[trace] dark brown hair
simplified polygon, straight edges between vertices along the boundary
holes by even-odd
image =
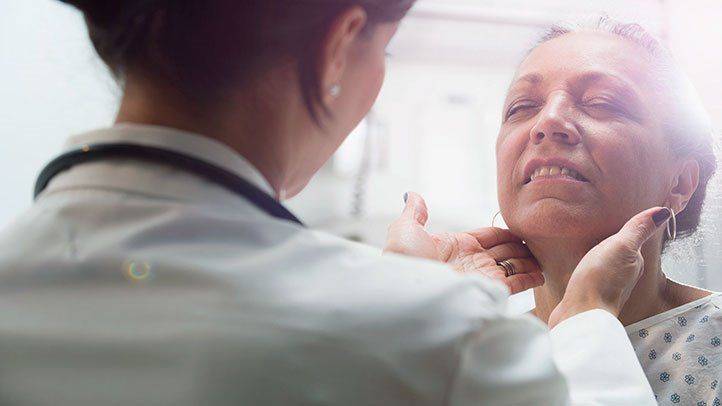
[[[121,81],[128,72],[138,72],[167,82],[193,101],[204,105],[218,103],[227,89],[248,82],[265,69],[276,64],[291,61],[297,63],[299,81],[303,97],[311,115],[318,121],[318,108],[326,109],[322,102],[317,62],[322,41],[336,17],[352,6],[360,6],[368,13],[368,19],[365,30],[371,30],[377,23],[400,21],[416,0],[128,0],[60,0],[75,6],[84,13],[91,40],[98,53],[116,77]]]
[[[656,67],[656,71],[652,73],[658,78],[659,85],[671,101],[669,116],[665,122],[666,134],[671,149],[676,156],[695,159],[698,163],[700,169],[698,186],[684,210],[676,216],[678,237],[684,237],[693,234],[699,225],[708,183],[715,172],[717,164],[714,149],[714,137],[709,117],[703,107],[702,103],[686,75],[679,68],[672,55],[657,39],[638,24],[620,22],[605,16],[592,20],[554,26],[543,35],[538,44],[543,43],[573,32],[593,31],[609,33],[636,44],[650,55]]]

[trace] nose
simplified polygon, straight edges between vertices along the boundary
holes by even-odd
[[[581,142],[581,137],[573,119],[573,102],[569,98],[567,94],[561,92],[556,94],[550,95],[546,104],[540,113],[536,122],[530,131],[530,136],[532,143],[539,144],[545,141],[552,141],[562,143],[568,145],[576,145]]]

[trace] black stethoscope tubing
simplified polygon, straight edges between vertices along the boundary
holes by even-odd
[[[243,178],[225,169],[200,159],[178,152],[162,148],[134,144],[120,143],[102,143],[86,145],[76,150],[67,152],[53,159],[41,172],[36,183],[34,193],[35,199],[42,192],[56,175],[74,166],[87,163],[120,158],[148,161],[170,166],[198,176],[224,187],[235,194],[245,199],[266,213],[276,218],[290,221],[302,225],[301,221],[275,199]]]

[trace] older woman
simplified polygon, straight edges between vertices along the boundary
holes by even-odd
[[[667,206],[677,213],[666,233],[659,231],[643,246],[644,272],[619,314],[660,404],[721,405],[722,391],[718,381],[722,375],[722,298],[719,294],[675,282],[664,275],[660,258],[665,244],[694,232],[699,222],[706,186],[716,167],[710,128],[705,114],[686,79],[666,50],[637,24],[621,24],[603,17],[594,24],[552,28],[520,65],[506,97],[497,148],[499,201],[501,212],[511,232],[525,241],[530,253],[514,249],[515,257],[505,261],[518,271],[529,267],[529,257],[534,255],[544,274],[545,284],[534,289],[536,307],[532,313],[543,321],[554,323],[556,306],[576,287],[572,282],[579,277],[577,269],[596,257],[594,246],[609,244],[608,237],[617,232],[631,216],[650,206]],[[442,260],[448,249],[469,238],[467,233],[430,236],[440,249],[426,251],[427,256]],[[476,260],[487,264],[489,274],[498,275],[497,261],[509,256],[497,247],[491,247]],[[424,224],[428,215],[422,200],[414,194],[411,204]],[[418,255],[412,248],[395,246],[388,249]],[[608,278],[614,277],[616,267],[607,265]],[[415,241],[426,236],[417,226]],[[620,265],[635,258],[619,256]]]
[[[719,405],[722,391],[717,382],[722,373],[722,310],[721,295],[675,282],[664,274],[660,259],[665,243],[692,233],[698,225],[707,183],[716,168],[710,127],[695,95],[667,51],[638,25],[622,24],[602,17],[594,26],[554,27],[520,65],[505,100],[502,124],[497,144],[499,200],[502,214],[511,232],[523,239],[544,270],[546,285],[535,289],[536,307],[532,313],[546,321],[563,296],[576,265],[590,249],[616,231],[639,210],[656,205],[668,206],[678,215],[670,223],[668,233],[657,233],[642,249],[646,270],[618,317],[625,326],[660,403]]]

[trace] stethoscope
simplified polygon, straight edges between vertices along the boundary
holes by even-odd
[[[133,144],[115,143],[111,144],[91,144],[63,154],[52,160],[41,172],[36,183],[34,193],[35,199],[46,188],[51,179],[60,173],[74,166],[86,163],[119,158],[141,160],[167,165],[201,177],[211,182],[224,187],[235,194],[243,198],[271,216],[303,225],[304,224],[275,199],[243,178],[227,170],[201,159],[167,149]]]

